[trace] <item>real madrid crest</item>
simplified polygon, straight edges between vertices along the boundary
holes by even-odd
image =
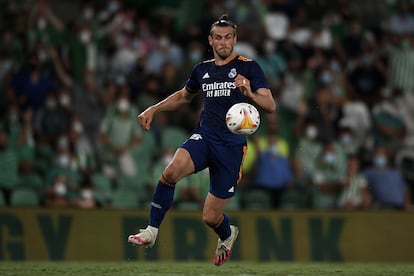
[[[228,74],[228,77],[231,78],[235,78],[237,74],[237,72],[235,68],[232,68]]]

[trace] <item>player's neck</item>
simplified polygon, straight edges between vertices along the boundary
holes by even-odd
[[[215,65],[220,66],[227,64],[234,59],[237,56],[234,52],[228,56],[228,57],[224,59],[220,58],[217,54],[214,59]]]

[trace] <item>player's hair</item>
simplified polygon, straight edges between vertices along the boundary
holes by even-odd
[[[229,20],[228,16],[227,14],[223,14],[218,20],[213,23],[212,24],[210,28],[210,35],[212,35],[214,27],[218,26],[221,27],[227,27],[229,26],[233,28],[233,31],[234,35],[237,35],[237,24],[236,24]]]

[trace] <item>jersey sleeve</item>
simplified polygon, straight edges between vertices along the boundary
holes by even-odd
[[[250,75],[246,77],[250,80],[252,91],[256,91],[260,88],[268,88],[268,85],[266,81],[264,72],[260,66],[256,61],[252,61],[250,62],[249,63],[249,71],[248,69],[249,74]]]
[[[199,73],[198,72],[199,64],[198,64],[193,67],[193,68],[189,78],[186,82],[186,84],[185,86],[188,92],[189,91],[191,93],[195,93],[199,91],[200,87],[199,76],[198,78]]]

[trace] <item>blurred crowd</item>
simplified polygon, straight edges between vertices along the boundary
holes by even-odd
[[[130,0],[80,1],[12,0],[0,3],[0,205],[87,208],[148,208],[153,188],[176,148],[186,139],[197,122],[202,107],[201,96],[187,107],[172,113],[157,114],[150,131],[144,132],[137,123],[137,115],[147,107],[182,87],[195,63],[213,57],[207,41],[210,24],[225,12],[239,25],[236,52],[257,61],[262,66],[277,103],[277,113],[270,115],[263,114],[259,131],[248,139],[249,150],[243,165],[244,177],[228,209],[386,209],[411,210],[414,176],[414,1],[374,0],[367,1],[345,0],[322,1],[314,0],[218,0],[134,1]],[[175,192],[175,209],[200,210],[209,187],[208,169],[180,181]]]

